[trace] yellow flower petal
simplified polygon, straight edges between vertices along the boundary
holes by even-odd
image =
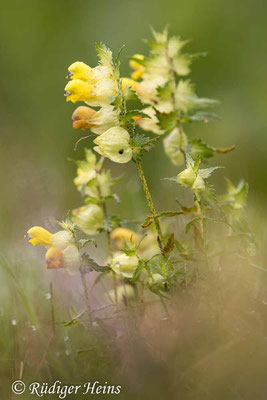
[[[30,228],[27,233],[29,238],[29,242],[34,246],[39,244],[40,245],[47,246],[51,245],[51,239],[52,235],[50,232],[43,228],[38,226],[33,226],[35,227]]]
[[[69,77],[72,79],[80,79],[85,81],[89,79],[92,68],[83,62],[78,61],[74,63],[70,65],[70,66],[68,69],[69,73]]]

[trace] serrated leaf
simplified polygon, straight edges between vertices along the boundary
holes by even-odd
[[[95,247],[97,247],[97,244],[95,240],[93,239],[80,239],[78,242],[79,247],[81,248],[85,246],[86,244],[90,243],[90,242],[94,244]]]
[[[95,43],[95,45],[98,57],[99,57],[99,61],[100,65],[105,66],[109,66],[113,67],[112,57],[112,53],[110,49],[102,42],[100,42],[100,44]]]
[[[125,85],[124,90],[124,97],[126,101],[134,101],[138,103],[137,107],[138,106],[142,107],[143,105],[135,90],[130,87],[127,85]]]
[[[116,57],[114,65],[114,74],[116,79],[119,79],[120,74],[119,70],[120,64],[120,56],[122,51],[125,46],[124,44],[119,50]]]
[[[193,159],[197,159],[198,158],[203,159],[212,157],[215,153],[224,154],[234,150],[235,146],[233,145],[228,148],[218,148],[211,146],[199,138],[195,138],[190,142],[191,149],[190,153]]]
[[[98,272],[103,272],[107,270],[108,268],[105,266],[101,266],[87,254],[83,254],[81,258],[82,258],[82,263],[81,272],[83,273],[87,273],[92,271],[93,270],[97,271]]]
[[[158,86],[156,90],[157,90],[157,96],[161,101],[165,101],[169,99],[172,95],[173,91],[174,90],[172,81],[169,81],[164,84],[165,85]]]
[[[132,111],[128,111],[125,115],[124,114],[121,118],[122,123],[124,123],[135,117],[149,118],[149,116],[148,115],[144,113],[139,110],[130,110]]]
[[[158,120],[158,126],[167,133],[172,132],[170,131],[174,130],[177,125],[177,115],[176,111],[173,111],[169,113],[162,113],[155,109],[156,113],[156,116]]]

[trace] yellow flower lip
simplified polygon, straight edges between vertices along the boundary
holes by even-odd
[[[27,233],[29,240],[30,243],[34,246],[39,244],[44,246],[48,246],[51,245],[51,239],[52,235],[50,232],[43,228],[38,226],[33,226],[35,227],[30,228]]]

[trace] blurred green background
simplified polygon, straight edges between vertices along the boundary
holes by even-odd
[[[1,382],[8,381],[5,392],[10,396],[10,377],[18,378],[27,348],[32,350],[26,372],[28,379],[35,379],[34,365],[41,365],[49,343],[50,311],[48,280],[51,276],[43,269],[44,255],[43,249],[33,249],[23,236],[31,225],[42,225],[50,229],[54,218],[64,218],[67,210],[81,205],[80,197],[72,183],[76,167],[67,158],[78,159],[82,157],[84,141],[74,152],[74,145],[82,132],[73,131],[71,117],[75,105],[67,103],[63,95],[68,65],[77,60],[85,61],[93,66],[97,63],[94,42],[103,41],[115,52],[125,44],[121,59],[122,75],[129,75],[128,57],[135,53],[147,53],[147,48],[142,39],[151,37],[150,26],[160,31],[169,23],[170,33],[191,40],[187,47],[190,52],[207,51],[208,57],[196,61],[193,66],[192,80],[196,83],[199,96],[218,98],[221,102],[216,111],[223,119],[205,125],[195,124],[184,127],[189,137],[200,136],[215,146],[227,147],[236,143],[236,150],[225,156],[218,156],[210,163],[226,167],[215,174],[213,182],[220,193],[224,190],[223,174],[237,182],[242,176],[249,182],[250,190],[249,199],[250,223],[253,227],[265,225],[267,192],[266,178],[267,80],[266,24],[267,6],[266,0],[201,0],[74,0],[2,0],[0,16],[0,117],[1,125],[0,165],[1,177],[0,214],[1,255],[6,255],[7,262],[2,262],[1,276],[0,337],[0,366]],[[248,309],[249,328],[245,325],[236,330],[236,321],[243,315],[229,298],[230,315],[234,309],[232,322],[222,314],[223,322],[230,325],[225,329],[238,343],[240,330],[246,335],[246,340],[225,362],[214,341],[215,357],[207,358],[209,369],[207,375],[215,382],[216,396],[212,395],[212,399],[266,398],[264,370],[266,370],[266,325],[259,319],[258,325],[252,317],[254,311],[249,303],[241,306],[242,311]],[[194,362],[194,352],[211,351],[210,341],[217,337],[206,323],[211,315],[202,310],[204,321],[203,329],[198,330],[199,316],[196,325],[190,325],[199,302],[199,296],[192,308],[192,317],[185,317],[189,324],[185,331],[189,342],[179,342],[175,351],[170,347],[170,362],[167,367],[148,363],[145,375],[142,358],[136,369],[140,376],[130,375],[132,383],[141,382],[144,386],[142,390],[138,387],[128,399],[145,398],[159,398],[161,385],[171,388],[177,378],[181,356],[185,347],[184,364]],[[65,328],[58,327],[59,334],[50,355],[53,377],[71,380],[74,376],[83,381],[89,377],[106,379],[121,361],[108,356],[114,352],[111,342],[110,353],[105,350],[89,354],[94,370],[86,357],[79,365],[74,351],[88,347],[89,340],[85,330],[65,332]],[[177,174],[178,169],[171,165],[159,145],[144,158],[144,168],[158,209],[173,209],[179,188],[159,179]],[[111,205],[122,217],[134,219],[147,212],[146,206],[133,163],[120,165],[106,161],[115,176],[125,172],[124,184],[118,190],[121,197],[121,205]],[[57,321],[70,318],[67,312],[71,304],[81,310],[81,300],[76,281],[71,281],[66,289],[58,284],[55,295]],[[232,376],[245,383],[246,398],[227,391]],[[36,336],[34,326],[24,322],[40,320],[42,329]],[[204,390],[207,385],[193,375],[193,381]],[[266,301],[258,304],[258,310],[265,316]],[[69,359],[69,340],[74,349],[72,363]],[[55,361],[57,345],[63,356]],[[237,289],[246,287],[237,277]],[[44,364],[45,379],[52,379]],[[263,280],[257,274],[256,289]],[[172,330],[163,326],[162,331],[172,334]],[[246,284],[251,287],[251,279],[245,276]],[[219,334],[225,335],[225,330],[219,325]],[[173,394],[166,392],[167,398],[178,398]],[[253,390],[264,391],[263,398]],[[102,353],[109,359],[104,365]],[[211,299],[218,298],[216,292]]]
[[[1,75],[0,100],[1,130],[0,163],[1,178],[0,215],[3,241],[16,240],[17,245],[25,245],[23,235],[32,224],[49,225],[48,218],[62,218],[67,210],[80,205],[80,199],[72,183],[76,167],[66,159],[82,157],[82,144],[75,154],[73,146],[82,133],[72,130],[71,117],[75,105],[66,103],[63,94],[66,78],[67,67],[76,60],[82,60],[94,66],[96,62],[94,42],[104,41],[115,53],[122,45],[126,45],[121,58],[122,75],[129,75],[127,56],[148,50],[142,39],[150,37],[150,25],[159,31],[169,24],[171,34],[177,34],[191,41],[187,47],[188,52],[207,51],[208,57],[194,62],[192,77],[199,95],[219,99],[221,103],[216,110],[223,120],[205,125],[196,124],[185,128],[189,136],[201,136],[215,146],[237,145],[236,151],[224,157],[220,156],[215,162],[226,167],[224,171],[217,174],[217,189],[223,191],[223,173],[236,181],[243,177],[250,182],[250,204],[256,205],[258,214],[262,219],[267,196],[267,187],[265,181],[267,136],[266,100],[267,86],[266,72],[267,60],[266,44],[267,30],[266,20],[267,4],[265,0],[237,0],[233,2],[220,0],[145,0],[141,1],[97,0],[11,0],[3,2],[0,15]],[[145,159],[145,169],[158,206],[163,199],[165,208],[171,205],[177,190],[159,181],[161,177],[174,175],[177,171],[165,157],[159,145],[157,150],[150,152]],[[127,173],[127,185],[123,187],[121,212],[124,217],[135,217],[146,210],[140,189],[136,182],[134,164],[116,165],[108,162],[115,174]],[[167,201],[165,191],[170,194]]]

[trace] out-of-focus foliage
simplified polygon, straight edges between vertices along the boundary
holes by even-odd
[[[200,96],[208,93],[209,97],[220,99],[221,104],[216,110],[223,119],[201,127],[193,124],[187,132],[192,138],[196,135],[219,147],[224,147],[231,143],[238,144],[237,150],[228,156],[226,174],[236,181],[242,175],[250,184],[251,199],[264,204],[267,194],[267,189],[262,180],[266,164],[265,150],[266,146],[266,56],[264,39],[267,33],[265,21],[266,3],[261,0],[253,2],[239,0],[227,6],[222,0],[156,1],[146,0],[142,2],[132,1],[101,2],[77,0],[74,8],[71,0],[45,1],[24,0],[23,4],[18,0],[4,1],[0,17],[1,75],[0,106],[1,124],[1,144],[0,153],[2,193],[0,202],[1,230],[5,237],[22,238],[25,228],[38,218],[42,222],[46,215],[62,217],[64,211],[77,203],[78,195],[67,183],[71,174],[74,178],[74,166],[65,162],[67,157],[80,158],[82,153],[74,154],[73,148],[79,134],[71,128],[70,115],[75,106],[71,104],[66,105],[61,91],[65,84],[64,76],[71,59],[83,59],[94,65],[96,61],[94,42],[102,41],[116,49],[127,43],[127,48],[121,55],[122,75],[128,72],[128,56],[141,51],[146,54],[146,47],[139,39],[149,36],[149,24],[160,30],[169,23],[171,32],[193,40],[187,46],[188,51],[193,53],[200,50],[207,51],[208,58],[201,58],[194,63],[193,80],[197,83]],[[173,175],[174,167],[169,165],[159,149],[145,157],[146,169],[153,187],[160,177]],[[134,205],[144,210],[144,204],[135,181],[135,172],[133,166],[127,166],[128,185],[122,196],[123,209],[126,216]],[[162,198],[162,191],[154,189],[159,203]],[[153,164],[160,162],[163,166],[156,171]],[[171,197],[167,208],[172,208]],[[120,172],[122,168],[112,167]]]

